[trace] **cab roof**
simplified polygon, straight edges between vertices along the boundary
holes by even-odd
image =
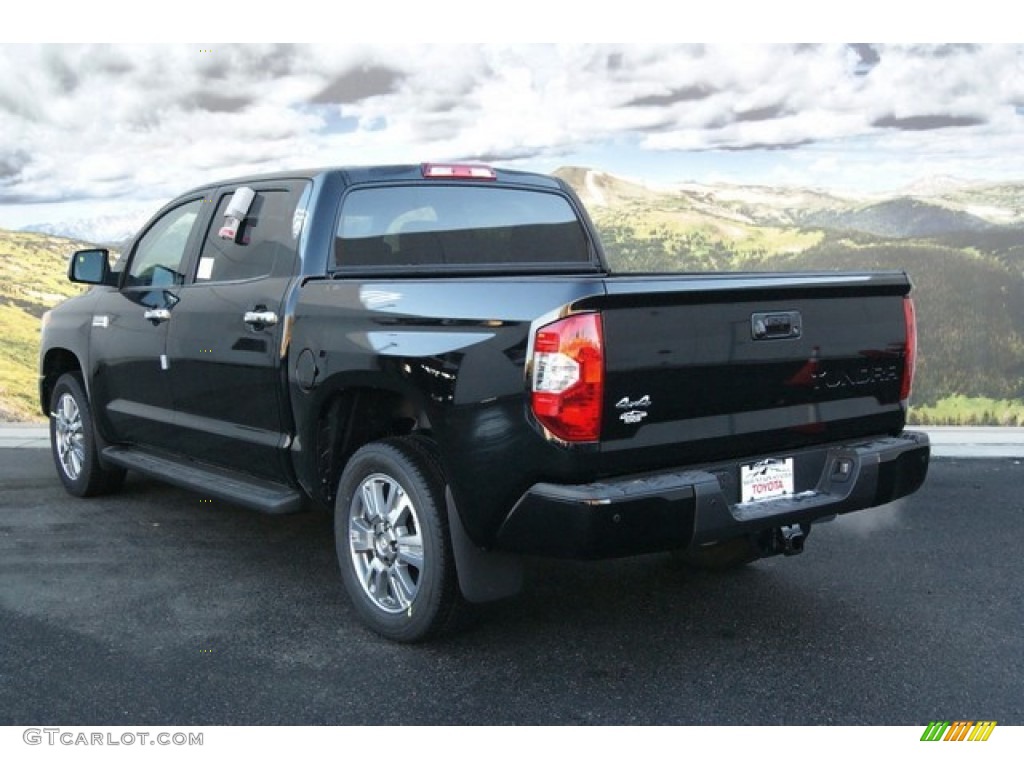
[[[553,189],[565,189],[565,184],[555,177],[537,173],[498,168],[478,163],[425,163],[421,164],[320,167],[249,175],[220,180],[199,186],[189,192],[234,185],[301,178],[313,179],[317,177],[337,174],[343,177],[346,185],[394,181],[433,183],[453,183],[484,184],[491,183],[516,184]],[[427,176],[425,168],[447,166],[461,168],[488,169],[494,173],[493,178],[467,178],[463,176]]]

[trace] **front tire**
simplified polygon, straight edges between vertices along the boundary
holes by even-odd
[[[94,428],[90,405],[80,378],[76,373],[66,373],[59,378],[51,395],[50,420],[51,448],[56,469],[61,482],[70,494],[80,497],[89,497],[113,492],[119,488],[125,476],[125,470],[118,468],[107,468],[101,464],[94,434]]]
[[[453,626],[462,603],[456,574],[444,498],[444,479],[439,468],[411,438],[396,438],[364,445],[350,459],[341,475],[335,508],[335,541],[343,583],[358,614],[369,627],[385,637],[400,642],[418,642],[444,633]]]

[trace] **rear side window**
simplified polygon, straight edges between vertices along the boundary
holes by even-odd
[[[374,187],[354,190],[345,199],[335,241],[334,257],[336,268],[395,268],[446,265],[465,268],[518,265],[590,265],[590,257],[584,229],[568,200],[560,195],[536,191],[479,186],[445,186],[431,185]]]
[[[216,214],[205,237],[196,271],[196,283],[244,280],[289,273],[296,255],[299,232],[295,224],[295,210],[302,187],[293,189],[258,189],[246,217],[242,220],[234,239],[222,239],[218,233],[224,221],[225,212],[234,190],[230,190],[220,197]]]

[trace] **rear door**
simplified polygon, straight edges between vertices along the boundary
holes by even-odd
[[[257,193],[234,238],[224,239],[219,234],[226,208],[237,187],[220,188],[214,196],[216,212],[202,238],[198,257],[190,267],[189,282],[182,288],[168,337],[173,403],[178,425],[179,451],[193,458],[279,480],[287,477],[285,457],[290,427],[284,406],[285,296],[298,267],[297,247],[303,217],[295,215],[309,182],[285,180],[248,185]]]

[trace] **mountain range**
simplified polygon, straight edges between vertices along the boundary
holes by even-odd
[[[919,417],[961,421],[963,416],[940,416],[942,403],[982,398],[981,421],[1024,425],[1024,182],[993,184],[942,178],[925,180],[891,195],[855,196],[817,189],[691,183],[651,186],[589,168],[563,167],[554,172],[576,189],[599,230],[610,265],[614,271],[736,271],[904,269],[912,276],[919,321],[919,365],[914,397]],[[0,421],[40,417],[34,394],[39,319],[46,308],[79,290],[64,277],[68,255],[86,243],[119,244],[130,238],[140,217],[106,217],[45,225],[71,237],[22,231],[0,233]],[[995,400],[1009,405],[996,413]]]
[[[647,205],[673,211],[693,224],[703,224],[712,229],[727,231],[730,225],[783,227],[858,232],[884,237],[928,237],[952,233],[1024,228],[1024,182],[1016,184],[964,181],[945,176],[922,180],[900,191],[882,195],[851,195],[810,188],[688,183],[664,186],[650,186],[589,168],[563,167],[553,172],[574,188],[590,211]]]
[[[728,230],[728,224],[814,228],[860,232],[887,237],[917,237],[959,232],[1024,227],[1024,184],[1014,184],[966,181],[950,177],[926,178],[893,193],[874,195],[841,194],[820,189],[726,184],[681,183],[672,185],[648,185],[589,168],[565,166],[553,172],[574,187],[588,209],[619,208],[628,205],[671,201],[673,210],[686,210],[693,221]],[[156,206],[136,207],[123,213],[36,223],[22,227],[21,231],[44,233],[100,244],[124,244],[144,224]]]
[[[96,244],[115,245],[123,244],[132,238],[141,226],[143,226],[158,206],[115,215],[105,215],[31,224],[20,228],[20,231],[53,235]]]
[[[606,255],[613,270],[660,272],[900,269],[911,275],[919,323],[919,364],[914,397],[917,418],[958,421],[1024,425],[1024,183],[975,183],[936,178],[889,196],[848,196],[819,189],[700,184],[651,187],[591,169],[571,167],[555,171],[579,192],[600,232]],[[965,403],[964,397],[974,399],[978,413],[969,416],[948,409],[947,402]]]

